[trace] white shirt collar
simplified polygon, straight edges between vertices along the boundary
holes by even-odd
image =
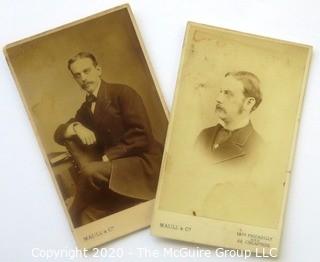
[[[100,78],[99,77],[99,82],[97,87],[92,94],[96,97],[97,97],[101,84],[101,82],[102,82]]]

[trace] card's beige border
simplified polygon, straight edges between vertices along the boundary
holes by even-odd
[[[78,228],[74,228],[65,205],[52,169],[43,146],[36,126],[32,118],[32,115],[28,108],[27,104],[22,92],[21,86],[8,57],[7,49],[59,31],[94,19],[119,10],[127,9],[136,34],[141,47],[158,94],[159,96],[167,118],[169,117],[169,112],[162,94],[145,47],[135,19],[129,4],[125,4],[99,13],[56,28],[16,42],[6,45],[3,50],[9,67],[17,86],[22,99],[30,121],[34,130],[44,158],[47,166],[50,172],[60,199],[63,205],[64,210],[68,219],[69,224],[78,246],[80,248],[92,249],[92,248],[107,242],[141,229],[148,227],[150,224],[154,199],[117,213],[99,220]],[[87,237],[89,240],[85,241],[83,237]]]
[[[259,254],[267,254],[278,255],[283,224],[283,220],[285,213],[285,207],[287,200],[289,181],[292,169],[298,132],[305,89],[307,82],[308,74],[311,61],[312,50],[312,46],[286,41],[246,33],[192,22],[188,22],[185,35],[182,51],[178,76],[176,84],[176,88],[173,105],[168,128],[159,181],[151,226],[151,231],[153,235],[161,237],[202,244],[242,250],[249,250],[254,253]],[[301,89],[295,128],[287,170],[288,181],[285,186],[280,222],[277,229],[273,229],[247,225],[199,217],[195,217],[166,211],[159,208],[162,188],[165,175],[164,169],[165,169],[169,145],[171,143],[172,125],[172,120],[176,110],[177,97],[179,96],[182,71],[186,53],[187,41],[191,28],[204,29],[208,29],[226,32],[232,34],[245,36],[298,46],[308,49],[308,56],[304,76],[303,85]],[[256,246],[245,244],[241,244],[237,243],[237,232],[244,232],[263,235],[271,237],[270,248],[263,248]],[[160,223],[166,226],[161,228]]]

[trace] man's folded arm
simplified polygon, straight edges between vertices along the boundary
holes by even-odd
[[[70,138],[71,136],[75,135],[74,128],[73,124],[77,122],[74,118],[72,118],[67,122],[63,124],[59,125],[54,134],[54,139],[58,144],[63,145],[66,138]]]
[[[84,118],[82,117],[84,104],[83,103],[79,110],[76,113],[75,117],[71,118],[70,120],[63,124],[59,125],[54,134],[54,141],[61,145],[65,145],[64,144],[65,139],[69,138],[75,135],[75,128],[74,130],[75,125],[79,124],[83,121],[80,120]]]

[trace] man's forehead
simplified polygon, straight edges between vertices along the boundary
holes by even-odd
[[[70,65],[70,68],[77,70],[79,70],[90,67],[94,66],[94,64],[91,58],[85,57],[81,58],[79,58]]]
[[[243,83],[241,81],[237,80],[234,78],[229,76],[229,77],[224,78],[221,88],[221,90],[226,91],[232,91],[234,93],[238,93],[243,92]]]

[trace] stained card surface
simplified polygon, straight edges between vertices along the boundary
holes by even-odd
[[[188,23],[175,95],[173,110],[168,131],[151,232],[158,236],[211,245],[252,250],[257,253],[268,252],[277,253],[279,245],[289,179],[292,172],[292,165],[303,97],[311,54],[312,47],[193,23]]]
[[[129,6],[124,5],[67,25],[9,45],[5,49],[6,57],[36,133],[37,137],[79,247],[90,248],[148,226],[150,222],[153,200],[157,186],[167,125],[167,112],[148,59],[139,33]]]

